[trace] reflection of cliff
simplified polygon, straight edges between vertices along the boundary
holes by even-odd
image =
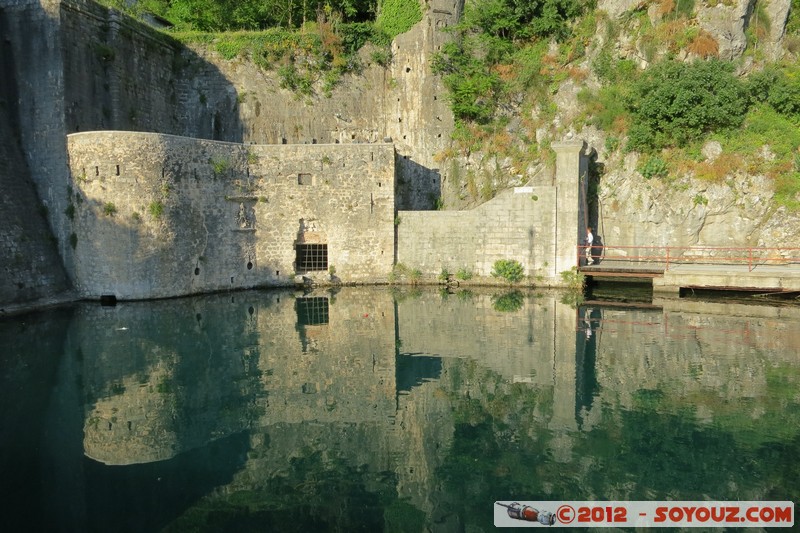
[[[738,308],[738,317],[730,305],[721,304],[680,302],[680,308],[667,307],[663,310],[605,310],[597,332],[597,369],[603,400],[631,407],[637,405],[637,394],[642,390],[659,390],[672,397],[674,402],[696,407],[698,418],[712,416],[716,404],[742,398],[765,400],[768,395],[768,383],[772,369],[783,364],[796,364],[800,346],[800,334],[796,333],[800,315],[797,310],[759,307]],[[763,309],[776,310],[764,315]]]

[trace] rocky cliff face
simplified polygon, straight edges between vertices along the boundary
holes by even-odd
[[[775,204],[772,180],[764,175],[750,174],[743,168],[734,169],[721,181],[712,183],[696,179],[690,174],[677,175],[672,183],[644,179],[637,169],[641,160],[638,154],[606,149],[607,133],[588,127],[579,132],[598,152],[598,161],[603,164],[605,171],[599,182],[597,210],[593,217],[606,245],[652,246],[728,246],[793,247],[800,236],[800,216]],[[739,61],[740,69],[744,71],[754,68],[752,57],[744,57],[748,30],[757,25],[766,31],[759,37],[759,50],[765,62],[794,57],[784,36],[790,5],[790,0],[772,0],[757,2],[753,0],[733,0],[724,2],[697,2],[694,15],[698,25],[719,44],[719,58]],[[624,33],[614,47],[620,58],[634,59],[645,69],[648,65],[642,42]],[[642,2],[624,0],[598,1],[598,9],[605,11],[612,20],[622,17],[627,11],[643,6]],[[709,142],[702,151],[704,161],[710,163],[723,154],[719,143]],[[661,2],[651,2],[647,7],[648,18],[655,24],[659,23]],[[763,146],[759,158],[773,157],[768,146]],[[678,59],[691,60],[691,53],[680,52]],[[559,109],[561,114],[570,114],[570,106]],[[770,22],[758,22],[757,17],[766,15]],[[586,66],[592,62],[589,54]]]
[[[602,170],[596,204],[589,206],[590,218],[607,245],[648,246],[746,246],[793,247],[800,236],[800,216],[775,203],[772,178],[738,167],[716,182],[697,180],[691,172],[671,174],[669,183],[645,179],[638,170],[643,157],[635,153],[624,153],[620,148],[625,142],[610,142],[612,135],[593,126],[581,126],[582,107],[577,98],[583,88],[597,89],[602,85],[595,73],[594,64],[602,50],[610,51],[613,58],[629,60],[641,70],[668,56],[688,62],[701,57],[689,47],[674,49],[649,39],[641,29],[648,24],[657,30],[676,23],[666,15],[680,3],[670,1],[602,0],[597,3],[595,34],[586,45],[586,54],[573,66],[586,76],[581,82],[571,77],[560,83],[551,97],[556,109],[552,121],[542,121],[536,108],[527,117],[521,108],[514,110],[507,132],[512,139],[520,122],[538,121],[534,137],[540,146],[565,137],[583,138],[596,152],[596,160]],[[682,27],[698,34],[708,35],[720,59],[735,61],[739,72],[744,75],[760,68],[766,63],[796,59],[796,37],[785,35],[791,2],[787,0],[728,0],[722,1],[695,2]],[[441,166],[458,168],[463,174],[482,176],[489,188],[496,188],[549,179],[550,173],[542,163],[529,163],[527,168],[518,168],[510,159],[491,155],[487,150],[457,157]],[[446,206],[467,207],[463,187],[451,181],[442,188]],[[710,164],[724,153],[719,143],[710,143],[702,150],[704,162]],[[773,156],[767,144],[754,156],[766,160]],[[757,35],[757,45],[752,45],[753,35]],[[609,27],[616,28],[610,37]]]

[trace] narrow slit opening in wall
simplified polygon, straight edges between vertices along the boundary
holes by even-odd
[[[116,165],[116,176],[119,176],[120,174],[120,166],[118,165]]]
[[[99,176],[99,168],[97,165],[95,168],[95,176]]]
[[[296,244],[296,263],[298,272],[324,271],[328,269],[328,248],[327,244]]]

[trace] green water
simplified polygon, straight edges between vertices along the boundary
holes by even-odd
[[[800,500],[800,309],[676,300],[632,308],[594,304],[574,309],[560,293],[405,290],[348,288],[304,294],[288,291],[246,292],[105,307],[89,304],[0,320],[0,477],[3,531],[491,531],[495,500]]]

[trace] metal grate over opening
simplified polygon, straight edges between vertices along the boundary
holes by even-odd
[[[328,268],[328,253],[327,244],[296,244],[296,267],[298,273],[314,271],[326,271]]]

